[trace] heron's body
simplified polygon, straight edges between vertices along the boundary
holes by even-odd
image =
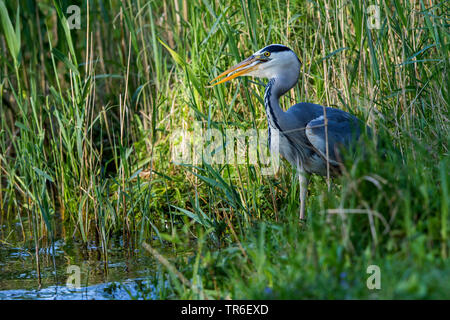
[[[272,150],[279,150],[280,154],[302,173],[310,174],[327,175],[327,157],[325,127],[324,122],[326,116],[327,122],[329,169],[335,172],[334,168],[340,164],[336,148],[341,145],[350,147],[352,142],[360,136],[359,119],[341,110],[310,103],[299,103],[290,107],[285,113],[278,104],[279,99],[284,92],[279,91],[276,78],[270,80],[266,88],[265,103],[268,125],[270,143]]]
[[[294,105],[285,111],[279,106],[279,98],[298,83],[301,63],[293,51],[283,45],[270,45],[260,50],[244,61],[221,74],[218,78],[225,74],[233,73],[217,83],[225,82],[239,75],[251,75],[270,79],[265,90],[264,102],[268,123],[270,151],[278,151],[298,171],[300,184],[300,218],[304,219],[306,193],[309,174],[316,174],[324,176],[328,173],[334,174],[342,161],[339,151],[342,148],[351,149],[359,139],[363,125],[359,119],[344,111],[311,103],[301,103]]]

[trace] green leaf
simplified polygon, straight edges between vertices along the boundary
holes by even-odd
[[[47,180],[51,182],[54,182],[54,180],[46,173],[38,168],[34,167],[33,168],[33,169],[38,175],[43,177]]]
[[[172,49],[160,39],[158,37],[158,41],[168,50],[172,57],[178,65],[180,65],[186,71],[188,78],[188,79],[193,85],[198,94],[202,95],[203,97],[203,88],[195,75],[193,71],[183,58],[177,52]]]
[[[328,59],[333,56],[342,51],[349,49],[348,47],[344,47],[340,48],[332,52],[326,56],[321,59],[321,61],[324,60]]]
[[[55,48],[52,49],[52,54],[66,65],[66,67],[70,69],[77,75],[79,75],[79,72],[77,67],[65,56],[62,52]]]
[[[17,65],[19,57],[20,49],[20,39],[21,41],[20,32],[19,6],[17,10],[16,20],[16,24],[15,31],[12,25],[8,12],[3,0],[0,0],[0,14],[1,24],[3,29],[7,44],[11,54],[13,57],[15,65]]]

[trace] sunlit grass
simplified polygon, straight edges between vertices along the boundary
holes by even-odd
[[[0,84],[0,211],[1,222],[18,222],[23,230],[21,237],[1,232],[2,241],[33,241],[33,251],[43,243],[74,236],[78,241],[98,243],[106,259],[110,240],[119,237],[127,250],[140,248],[143,241],[176,247],[191,239],[197,247],[191,262],[183,259],[170,261],[191,283],[190,287],[168,269],[169,289],[161,288],[161,298],[431,298],[448,297],[448,282],[438,280],[449,272],[448,205],[448,80],[448,2],[426,1],[378,1],[381,20],[379,29],[369,29],[367,8],[358,1],[283,2],[239,1],[117,1],[81,2],[81,30],[67,28],[67,1],[38,1],[19,8],[0,0],[1,33]],[[375,130],[377,141],[365,140],[366,147],[347,165],[343,175],[329,186],[323,178],[313,177],[307,207],[308,223],[304,228],[298,225],[298,186],[291,168],[286,162],[275,176],[262,175],[260,165],[206,164],[201,162],[176,165],[170,160],[175,131],[181,129],[193,135],[199,122],[203,130],[216,129],[225,134],[227,129],[261,129],[267,126],[262,100],[265,88],[255,79],[243,79],[209,89],[208,82],[232,64],[269,43],[282,43],[294,49],[303,63],[300,83],[281,101],[285,109],[296,102],[307,101],[337,107],[357,115]],[[381,266],[384,289],[372,292],[366,288],[366,267],[372,263]]]

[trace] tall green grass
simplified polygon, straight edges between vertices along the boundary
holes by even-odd
[[[105,259],[110,239],[120,237],[126,251],[141,247],[143,241],[175,248],[192,239],[197,251],[192,261],[175,260],[165,277],[172,283],[171,289],[161,288],[161,297],[208,298],[296,298],[449,297],[445,280],[449,271],[448,204],[448,108],[449,102],[448,1],[324,1],[316,2],[218,1],[80,1],[82,29],[68,29],[66,9],[73,1],[28,1],[22,7],[0,0],[1,33],[0,38],[0,215],[2,222],[18,222],[23,230],[20,236],[1,231],[2,242],[21,241],[34,247],[38,258],[39,247],[56,239],[73,237],[87,244],[92,241],[100,245]],[[264,88],[259,80],[243,79],[208,90],[207,83],[228,66],[270,43],[283,43],[295,50],[303,63],[300,83],[281,101],[285,108],[302,100],[338,107],[355,114],[375,129],[377,141],[366,140],[365,150],[347,164],[343,175],[328,188],[325,179],[313,177],[307,206],[308,222],[304,229],[298,226],[298,186],[291,168],[285,163],[276,176],[263,176],[258,165],[175,164],[170,160],[174,132],[180,128],[195,135],[199,122],[203,130],[260,129],[267,125],[262,103]],[[374,292],[365,288],[366,267],[377,263],[382,271],[383,290]],[[380,6],[380,29],[368,29],[369,5]],[[174,267],[190,282],[182,281]]]

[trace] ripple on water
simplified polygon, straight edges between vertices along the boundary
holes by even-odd
[[[154,259],[150,256],[141,252],[135,252],[130,256],[123,248],[112,250],[108,254],[108,262],[102,260],[99,249],[93,246],[87,249],[73,243],[66,243],[62,241],[56,241],[54,246],[41,247],[40,252],[41,289],[38,289],[38,277],[33,247],[20,247],[0,244],[0,300],[9,299],[58,299],[63,300],[96,299],[104,300],[108,299],[156,299],[156,291],[150,280],[155,278],[157,268]],[[82,288],[78,289],[71,288],[65,285],[69,275],[67,269],[71,264],[80,267],[81,281]]]
[[[120,282],[114,282],[104,283],[83,287],[78,289],[67,286],[51,286],[38,290],[31,290],[19,289],[0,291],[0,300],[28,299],[51,300],[109,300],[152,299],[156,299],[156,289],[148,280],[142,279],[130,279]],[[145,290],[141,289],[145,286]]]

